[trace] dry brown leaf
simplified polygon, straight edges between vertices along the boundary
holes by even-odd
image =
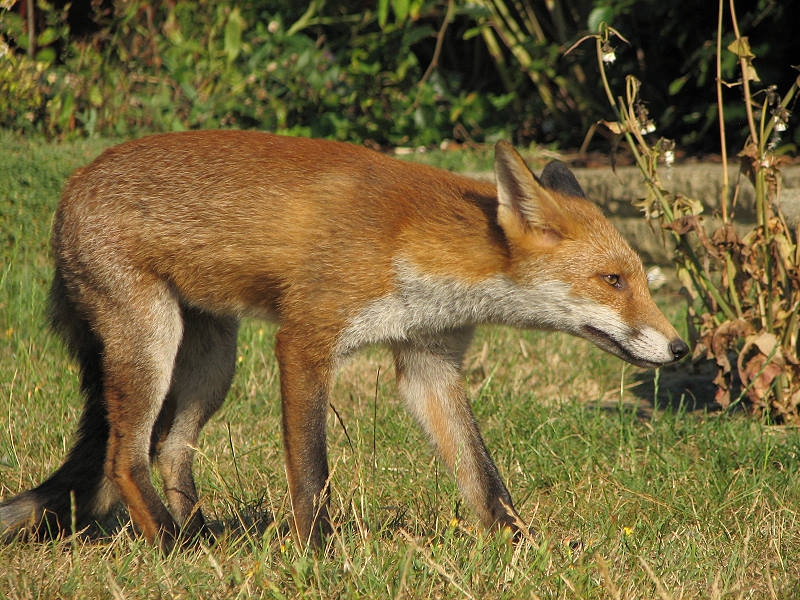
[[[779,340],[773,333],[761,332],[748,337],[739,355],[738,364],[738,371],[743,384],[747,390],[747,396],[756,407],[763,407],[767,405],[766,398],[772,388],[774,380],[782,374],[784,370],[785,362]]]

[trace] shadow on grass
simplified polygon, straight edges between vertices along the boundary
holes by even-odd
[[[196,539],[182,539],[181,544],[191,547],[197,540],[210,545],[224,538],[260,538],[271,528],[277,530],[277,537],[287,537],[290,532],[289,522],[276,522],[272,513],[259,502],[245,504],[222,517],[207,517],[205,530],[199,534]],[[85,525],[73,534],[43,531],[38,534],[23,530],[4,539],[0,537],[0,547],[4,544],[19,542],[32,544],[65,541],[74,536],[85,544],[109,544],[121,537],[141,538],[141,534],[131,520],[128,512],[122,504],[117,504],[107,516],[100,520],[93,521]]]
[[[722,406],[715,399],[717,388],[713,381],[717,374],[716,365],[711,361],[704,361],[693,363],[688,361],[661,368],[659,373],[653,370],[641,371],[634,378],[636,383],[627,390],[632,394],[644,405],[657,410],[674,410],[714,412],[722,410]],[[741,383],[737,375],[731,383],[730,398],[738,398],[741,392]]]

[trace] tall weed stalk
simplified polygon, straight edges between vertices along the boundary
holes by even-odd
[[[717,102],[721,148],[723,182],[716,212],[709,219],[704,204],[664,185],[659,169],[673,165],[675,142],[662,138],[652,141],[655,128],[639,95],[640,81],[628,75],[623,97],[613,92],[605,72],[615,60],[613,42],[626,40],[614,29],[603,22],[597,34],[582,38],[576,45],[593,38],[603,87],[617,120],[602,123],[627,144],[644,179],[647,194],[638,203],[648,221],[665,243],[674,246],[673,261],[688,298],[689,325],[694,348],[693,361],[712,361],[716,370],[714,400],[725,409],[741,404],[754,413],[782,422],[800,422],[800,359],[798,355],[798,313],[800,309],[800,251],[797,222],[790,228],[781,208],[781,158],[778,149],[780,134],[786,128],[800,81],[800,77],[783,96],[774,86],[760,86],[754,65],[755,57],[747,38],[740,33],[733,0],[726,2],[734,39],[723,51],[726,1],[720,0],[717,27]],[[723,87],[740,89],[750,135],[738,155],[740,172],[731,195],[729,184]],[[755,224],[747,225],[735,219],[736,200],[746,179],[754,189]],[[723,81],[721,65],[724,51],[736,54],[740,79],[732,83]]]

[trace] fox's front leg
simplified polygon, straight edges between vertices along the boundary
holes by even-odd
[[[394,348],[398,385],[412,412],[427,433],[445,463],[454,474],[459,488],[466,501],[487,528],[509,527],[517,532],[520,520],[512,505],[511,498],[485,446],[476,423],[464,388],[462,371],[463,355],[472,335],[472,330],[462,330],[428,343],[410,343]]]
[[[300,335],[294,330],[282,329],[277,336],[276,353],[279,361],[282,402],[283,436],[286,468],[294,521],[294,533],[299,541],[317,547],[321,546],[323,536],[331,531],[328,513],[328,468],[326,446],[326,420],[330,369],[327,361],[328,357],[321,347],[309,342],[309,337]]]

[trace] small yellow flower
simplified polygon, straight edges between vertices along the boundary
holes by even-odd
[[[626,526],[624,527],[623,528],[623,532],[626,537],[631,537],[629,536],[633,535],[634,527],[632,526]]]

